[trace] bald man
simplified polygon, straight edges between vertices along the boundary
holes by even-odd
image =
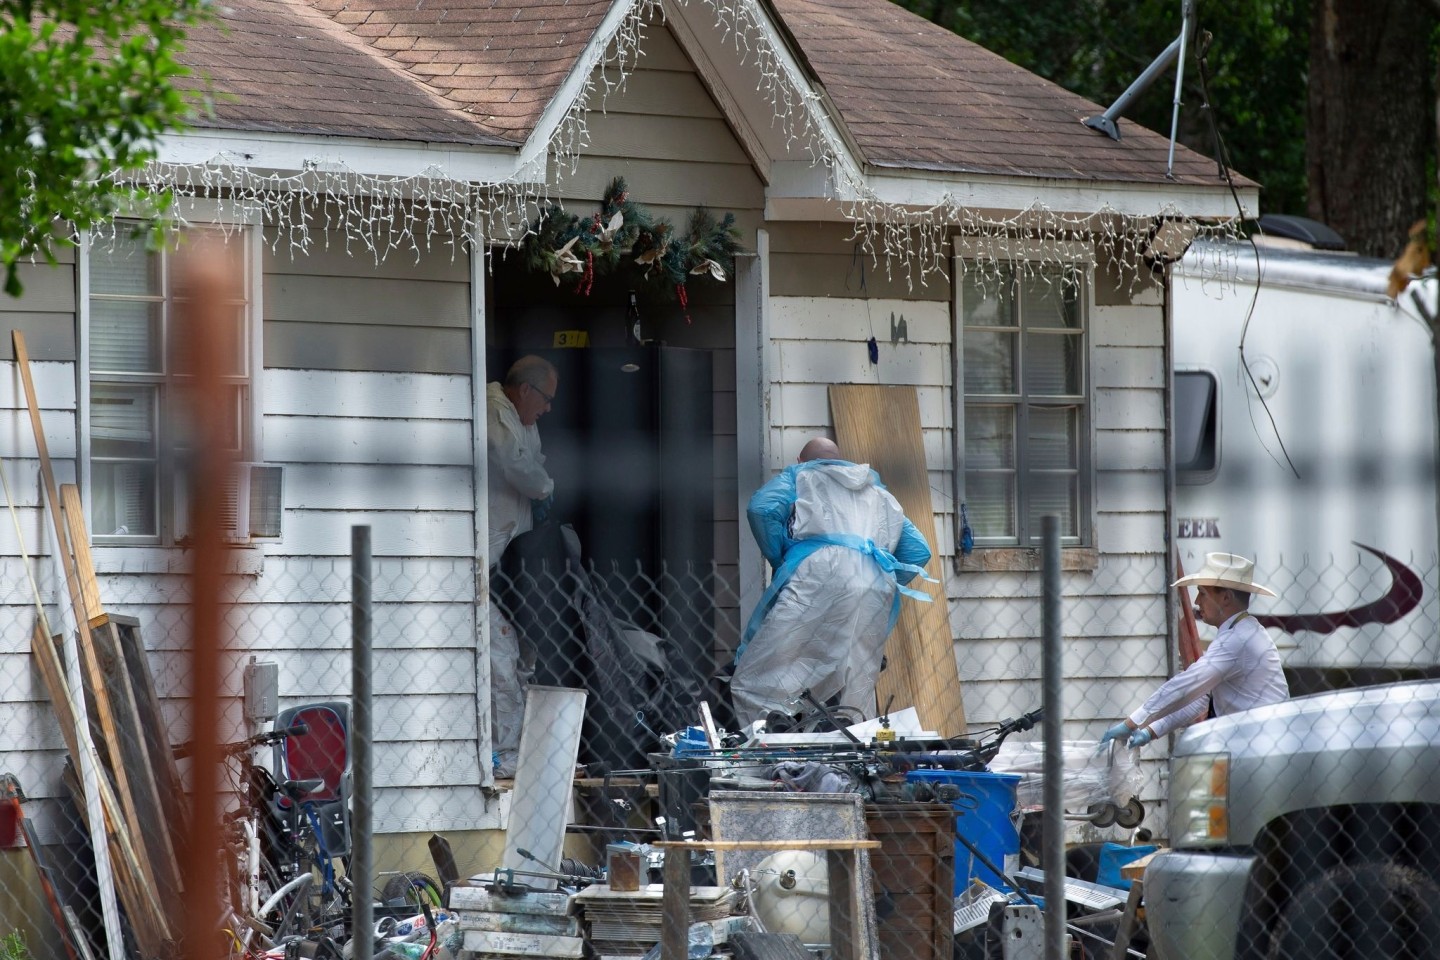
[[[775,572],[771,584],[746,627],[731,684],[732,698],[739,723],[744,727],[774,711],[795,714],[794,701],[805,689],[822,702],[834,700],[869,717],[876,715],[874,690],[886,641],[898,615],[901,593],[929,599],[902,586],[922,571],[931,556],[929,546],[869,465],[846,461],[834,441],[822,435],[804,444],[796,464],[787,468],[753,495],[747,511],[752,533]]]

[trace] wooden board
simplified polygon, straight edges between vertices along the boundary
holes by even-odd
[[[139,621],[132,617],[120,615],[109,615],[110,623],[121,650],[135,704],[161,803],[164,808],[173,846],[179,851],[179,839],[188,836],[188,809],[185,802],[186,797],[164,715],[157,694],[144,643],[139,632]]]
[[[12,343],[40,464],[46,505],[53,529],[56,553],[60,559],[74,615],[81,629],[77,638],[87,701],[94,699],[98,724],[105,737],[105,749],[115,783],[112,791],[102,768],[97,770],[98,788],[106,817],[110,844],[118,847],[122,856],[114,879],[129,912],[131,924],[142,949],[153,956],[164,953],[164,941],[173,940],[167,919],[159,904],[144,835],[130,791],[124,761],[120,753],[108,696],[85,631],[89,620],[69,544],[69,536],[65,524],[23,333],[12,330]],[[75,718],[76,740],[83,719]],[[57,712],[70,706],[67,698],[64,707],[56,703]],[[37,624],[38,635],[47,640],[43,629]]]
[[[829,387],[836,440],[845,459],[870,465],[903,507],[905,514],[933,548],[937,541],[915,387],[866,384],[844,384]],[[887,668],[881,673],[877,686],[878,705],[883,708],[893,695],[892,711],[914,705],[923,727],[949,737],[966,733],[965,713],[949,620],[941,559],[935,555],[927,566],[927,573],[939,582],[911,581],[910,587],[930,595],[931,603],[902,598],[899,619],[886,647]]]

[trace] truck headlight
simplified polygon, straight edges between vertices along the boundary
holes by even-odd
[[[1172,842],[1176,847],[1217,846],[1228,843],[1228,789],[1230,757],[1228,753],[1184,755],[1172,759],[1171,797],[1172,803]]]

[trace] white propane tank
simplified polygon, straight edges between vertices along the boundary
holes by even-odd
[[[768,932],[796,934],[806,945],[829,945],[828,868],[825,856],[810,851],[782,850],[768,856],[751,871],[754,908]]]

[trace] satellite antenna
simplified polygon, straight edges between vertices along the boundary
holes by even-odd
[[[1178,63],[1174,89],[1171,132],[1166,175],[1173,179],[1173,167],[1183,80],[1185,51],[1196,25],[1196,0],[1182,0],[1182,25],[1180,33],[1131,84],[1111,106],[1099,115],[1086,118],[1082,121],[1086,126],[1098,131],[1118,142],[1121,138],[1117,120],[1138,96],[1144,92],[1172,63]]]

